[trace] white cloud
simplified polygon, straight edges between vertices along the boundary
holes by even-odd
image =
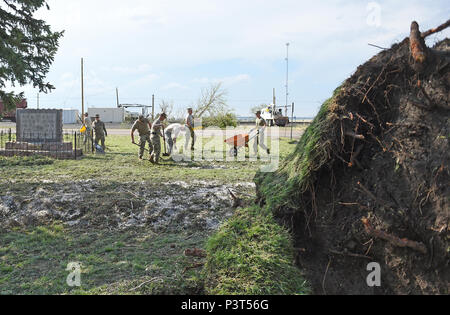
[[[205,77],[201,78],[196,78],[192,80],[193,83],[206,84],[210,84],[223,83],[224,86],[230,86],[238,84],[243,82],[250,81],[251,79],[250,75],[246,74],[239,74],[239,75],[223,77],[221,78],[209,78]]]
[[[157,88],[158,79],[170,77],[160,89],[166,91],[175,91],[187,99],[196,98],[196,91],[182,88],[195,83],[203,85],[221,81],[229,88],[231,98],[240,99],[265,98],[272,87],[283,90],[285,43],[290,41],[291,70],[292,84],[290,88],[292,97],[299,94],[308,99],[325,99],[334,88],[360,64],[379,51],[366,44],[371,43],[386,47],[408,36],[410,22],[417,19],[423,29],[431,28],[445,21],[450,13],[449,1],[439,0],[431,1],[411,0],[406,4],[402,1],[374,0],[361,1],[339,0],[316,1],[296,0],[264,1],[260,0],[169,0],[133,0],[128,2],[120,0],[49,0],[51,11],[42,10],[38,13],[51,24],[53,30],[66,30],[48,80],[58,88],[52,97],[60,97],[67,91],[69,95],[79,93],[79,59],[85,57],[85,70],[97,73],[86,77],[88,93],[110,95],[117,85],[125,94],[147,99]],[[368,13],[367,6],[368,2],[377,2],[381,8],[380,27],[368,25]],[[318,81],[315,96],[308,85]],[[450,36],[450,29],[439,34],[438,38]],[[73,76],[62,77],[73,72]],[[239,87],[245,82],[246,88]]]
[[[163,90],[189,90],[189,87],[186,86],[176,82],[172,82],[166,85],[161,88]]]

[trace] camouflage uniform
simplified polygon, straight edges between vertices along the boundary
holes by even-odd
[[[86,144],[88,140],[91,136],[92,132],[91,125],[91,119],[89,117],[85,117],[85,122],[84,126],[86,127],[86,130],[84,134],[84,144]]]
[[[150,155],[152,154],[153,150],[153,146],[150,137],[149,120],[145,118],[144,117],[143,121],[137,120],[134,124],[132,128],[132,130],[133,134],[137,129],[139,134],[140,140],[139,144],[140,148],[139,154],[139,158],[142,159],[145,151],[145,147],[148,142],[149,146],[149,151]]]
[[[194,129],[194,123],[195,123],[193,115],[188,114],[186,117],[186,126],[188,129],[190,133],[190,138],[187,137],[186,140],[185,148],[187,149],[189,144],[189,141],[192,141],[191,145],[191,149],[194,150],[195,143],[196,137]]]
[[[153,160],[153,162],[158,163],[160,158],[161,152],[161,144],[160,139],[162,132],[163,126],[164,128],[163,122],[159,119],[153,123],[151,133],[151,141],[153,148],[153,152],[151,156],[151,160]]]
[[[107,136],[107,133],[106,128],[104,122],[95,120],[92,124],[92,128],[94,132],[94,141],[95,145],[98,145],[100,141],[102,149],[104,150],[106,149],[105,142],[105,136]]]

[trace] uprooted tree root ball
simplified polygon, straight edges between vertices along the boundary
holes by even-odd
[[[449,231],[450,187],[449,183],[450,137],[449,93],[450,77],[450,42],[447,38],[430,49],[425,46],[416,46],[408,39],[382,52],[357,69],[355,73],[336,90],[334,96],[324,104],[320,112],[301,140],[296,150],[275,174],[258,174],[256,178],[259,202],[270,210],[294,232],[298,251],[297,262],[317,294],[448,294],[449,265]],[[369,288],[366,282],[368,262],[378,262],[382,268],[382,287]]]

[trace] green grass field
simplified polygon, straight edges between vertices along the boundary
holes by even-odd
[[[137,149],[126,136],[107,137],[107,154],[86,156],[80,160],[59,161],[41,157],[19,158],[0,158],[0,223],[0,294],[190,294],[227,293],[223,290],[212,289],[207,277],[211,275],[211,263],[215,258],[215,252],[209,253],[208,259],[184,256],[185,249],[197,248],[204,249],[216,246],[218,237],[223,239],[229,217],[242,216],[243,209],[235,214],[225,199],[232,199],[221,192],[227,187],[233,187],[238,196],[251,206],[256,190],[250,184],[259,168],[268,163],[263,161],[198,161],[178,163],[166,159],[158,166],[137,159]],[[275,229],[273,220],[263,222],[258,231],[280,234],[276,247],[266,249],[277,252],[289,246],[289,236]],[[80,262],[82,267],[81,287],[69,287],[65,281],[70,272],[65,269],[70,262]],[[225,157],[228,152],[221,139],[203,139],[203,146],[215,147],[216,155]],[[294,150],[295,144],[286,139],[280,139],[280,154],[281,160]],[[248,294],[260,292],[283,293],[269,284],[270,290],[258,289],[258,282],[254,282],[251,289],[241,292]],[[149,216],[145,224],[125,226],[121,224],[145,213]],[[172,203],[179,212],[187,212],[187,216],[181,216],[168,208],[159,214],[157,207],[164,207],[164,203]],[[41,210],[44,219],[38,216],[30,217],[27,211]],[[279,265],[277,256],[273,265],[269,256],[264,262],[272,267]],[[18,221],[7,221],[11,213],[17,214]],[[78,215],[81,219],[74,221],[69,217]],[[297,293],[298,288],[284,291]],[[290,268],[286,275],[293,276]],[[53,216],[48,220],[48,211]],[[220,225],[226,227],[218,231]],[[202,268],[206,263],[208,270]],[[237,241],[231,236],[231,242]]]

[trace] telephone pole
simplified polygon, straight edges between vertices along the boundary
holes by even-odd
[[[84,99],[84,61],[82,57],[81,59],[81,89],[82,107],[82,121],[84,125],[85,123],[85,116]]]

